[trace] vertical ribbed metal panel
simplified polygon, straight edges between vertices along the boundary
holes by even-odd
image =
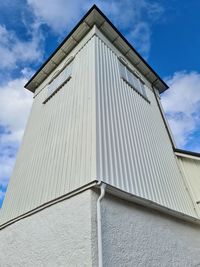
[[[198,161],[197,159],[178,156],[178,160],[186,179],[189,187],[193,196],[194,200],[200,209],[200,158]],[[200,210],[199,211],[200,213]]]
[[[99,178],[105,182],[132,194],[148,199],[167,207],[194,216],[196,216],[191,198],[186,190],[181,174],[174,156],[173,150],[154,95],[152,91],[146,87],[147,97],[150,103],[142,97],[120,78],[118,59],[117,55],[111,50],[112,46],[109,42],[102,41],[99,37],[96,37],[96,43],[97,103],[97,173]]]
[[[48,95],[47,87],[37,92],[23,140],[9,185],[1,214],[1,224],[58,197],[97,179],[101,180],[122,190],[155,202],[164,206],[184,213],[196,217],[196,213],[190,196],[187,190],[177,162],[154,94],[150,88],[146,87],[147,101],[126,83],[120,77],[117,54],[118,52],[104,36],[103,40],[97,36],[93,36],[77,53],[73,62],[72,78],[53,96],[44,104],[43,104]]]
[[[73,63],[72,78],[51,98],[44,105],[43,102],[48,97],[47,87],[44,89],[35,97],[30,116],[13,174],[10,180],[1,216],[1,223],[5,222],[58,197],[84,185],[96,179],[96,121],[95,96],[95,51],[94,36],[86,44],[76,55]]]

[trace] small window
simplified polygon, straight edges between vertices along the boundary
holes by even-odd
[[[54,74],[52,78],[49,83],[49,84],[52,83],[53,80],[59,75],[60,71],[61,70],[57,70]]]
[[[126,82],[141,95],[147,100],[147,97],[144,83],[134,74],[132,70],[130,70],[120,59],[119,61],[119,67],[121,78]]]
[[[72,70],[72,63],[74,62],[72,62],[69,64],[57,73],[56,71],[55,75],[49,84],[48,92],[48,96],[52,95],[52,93],[53,93],[59,89],[71,78]]]
[[[147,98],[145,87],[145,84],[142,82],[140,83],[141,87],[141,91],[144,97]]]
[[[48,90],[47,97],[43,103],[44,104],[59,90],[62,86],[70,80],[72,74],[73,60],[70,60],[67,65],[63,65],[65,66],[60,70],[56,71],[53,76],[48,85]]]
[[[127,80],[126,69],[125,65],[120,61],[119,62],[119,66],[121,78],[125,79],[126,80]]]

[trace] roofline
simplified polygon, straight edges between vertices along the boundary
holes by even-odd
[[[70,37],[83,22],[85,19],[93,9],[97,8],[96,5],[93,5],[88,11],[82,18],[78,23],[70,32],[64,39],[60,44],[54,51],[41,66],[31,78],[25,85],[24,87],[26,88],[30,83],[37,75],[43,68],[51,59],[63,45]]]
[[[116,32],[123,40],[134,52],[140,59],[150,70],[156,77],[155,81],[154,80],[152,84],[157,81],[158,80],[160,80],[166,88],[166,91],[169,87],[160,77],[152,68],[143,58],[136,50],[126,39],[113,24],[104,14],[98,7],[94,4],[87,12],[78,23],[72,30],[64,39],[51,55],[48,58],[41,66],[31,78],[25,85],[24,87],[27,88],[27,87],[31,82],[38,74],[51,59],[58,51],[63,45],[70,37],[76,30],[84,21],[87,16],[94,10],[96,9],[105,20],[107,22],[111,25],[111,26]]]
[[[174,152],[182,154],[185,154],[190,156],[199,157],[200,159],[200,153],[196,152],[189,151],[176,148],[174,148]]]
[[[102,16],[114,29],[117,33],[124,41],[127,45],[131,47],[131,48],[134,52],[143,62],[154,74],[157,78],[156,79],[153,83],[156,81],[157,81],[157,79],[161,80],[166,87],[167,90],[169,87],[161,78],[152,68],[147,62],[137,51],[129,42],[124,36],[115,26],[105,15],[98,7],[94,4],[92,8],[96,8],[97,10]]]

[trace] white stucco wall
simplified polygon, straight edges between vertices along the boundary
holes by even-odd
[[[0,231],[0,267],[23,267],[42,266],[55,267],[59,266],[76,267],[89,266],[98,267],[97,260],[98,256],[97,247],[97,233],[96,202],[99,196],[99,192],[88,190],[56,204],[30,216],[15,223],[5,228]],[[187,267],[200,266],[200,226],[190,223],[182,221],[166,215],[124,200],[111,196],[106,193],[106,195],[101,204],[102,210],[103,255],[103,259],[104,267],[130,267],[134,266],[145,267],[181,267]]]
[[[46,266],[50,267],[63,266],[96,266],[95,257],[97,255],[95,245],[96,243],[92,241],[92,231],[96,230],[91,226],[96,224],[92,223],[91,210],[91,205],[92,191],[88,189],[87,191],[47,208],[40,212],[19,221],[5,228],[0,231],[0,266],[5,267],[10,266],[15,267],[22,266],[31,267]]]
[[[147,209],[130,202],[120,200],[114,197],[107,197],[102,201],[103,233],[103,258],[104,266],[109,267],[130,267],[134,266],[147,267],[165,267],[173,266],[182,267],[200,266],[200,227],[194,224],[188,223],[149,209]]]

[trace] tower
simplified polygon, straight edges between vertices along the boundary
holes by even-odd
[[[33,92],[34,101],[22,143],[6,195],[0,219],[1,235],[6,244],[1,253],[10,252],[8,235],[13,232],[12,243],[15,243],[14,235],[18,235],[21,241],[19,250],[23,250],[22,264],[26,264],[29,258],[32,265],[36,266],[40,263],[50,266],[98,266],[132,266],[141,260],[143,266],[147,263],[156,259],[155,251],[158,251],[157,264],[176,259],[179,264],[194,263],[199,260],[200,248],[193,251],[200,237],[199,227],[193,225],[194,221],[199,224],[199,215],[198,190],[195,194],[195,186],[200,184],[198,180],[198,170],[200,170],[199,155],[194,153],[190,154],[176,149],[162,111],[159,95],[169,88],[165,83],[97,7],[93,6],[45,63],[41,67],[24,87]],[[185,242],[193,241],[191,248],[175,243],[176,238],[185,238]],[[27,245],[21,232],[30,233],[29,240],[31,247]],[[9,261],[19,261],[19,256],[16,249]],[[165,233],[167,223],[177,236],[173,238],[171,232]],[[191,165],[195,165],[197,171],[190,176]],[[177,256],[169,247],[177,246]],[[161,247],[162,240],[165,244],[165,248]],[[192,260],[189,253],[195,254]],[[167,253],[167,260],[162,254]],[[8,260],[5,255],[2,260]],[[183,254],[188,255],[184,259]]]

